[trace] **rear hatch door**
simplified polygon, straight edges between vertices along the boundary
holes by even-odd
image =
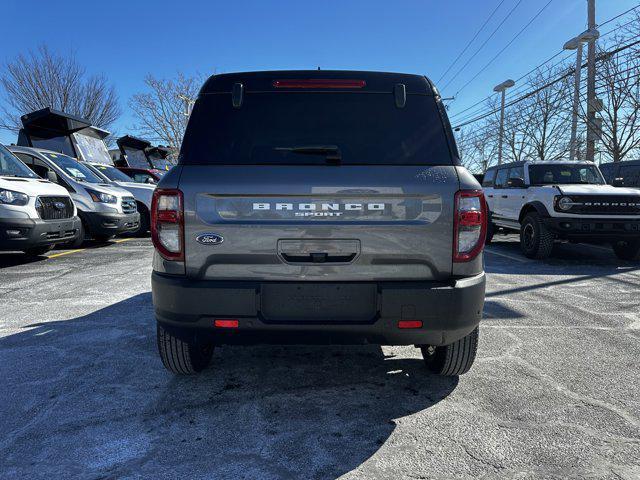
[[[181,151],[182,174],[180,182],[185,204],[185,254],[187,275],[194,278],[224,280],[331,281],[427,280],[448,278],[452,271],[453,214],[454,196],[459,187],[441,107],[423,77],[407,76],[361,79],[356,73],[349,86],[312,84],[300,88],[293,83],[277,86],[277,76],[268,79],[224,78],[218,81],[221,91],[205,86],[195,105]],[[208,234],[222,237],[223,241],[208,242]]]

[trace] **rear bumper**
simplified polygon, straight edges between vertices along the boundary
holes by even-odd
[[[320,285],[301,282],[196,281],[182,277],[165,275],[154,272],[152,276],[152,294],[157,321],[177,335],[205,335],[217,344],[251,344],[274,343],[323,344],[356,344],[407,345],[420,344],[447,345],[470,333],[480,322],[485,296],[485,273],[476,276],[447,282],[412,282],[330,283],[348,292],[353,286],[374,285],[375,305],[373,317],[364,321],[339,321],[329,318],[320,320],[317,313],[322,311],[323,305],[310,299],[307,313],[300,309],[300,304],[296,305],[296,320],[269,320],[266,306],[278,301],[289,302],[290,298],[265,298],[265,291],[274,292],[273,286],[288,285],[294,287]],[[238,329],[214,328],[214,319],[238,319]],[[398,329],[399,320],[422,320],[422,328]]]
[[[562,239],[581,241],[613,241],[632,238],[640,238],[640,220],[627,219],[597,218],[572,218],[546,217],[543,220],[548,229]]]
[[[5,250],[24,250],[30,248],[62,243],[74,240],[77,236],[80,228],[80,220],[77,216],[69,219],[59,220],[25,219],[15,218],[0,219],[0,249]]]
[[[115,235],[126,232],[135,230],[139,227],[140,215],[138,212],[130,214],[97,212],[82,212],[81,215],[89,231],[93,235]]]

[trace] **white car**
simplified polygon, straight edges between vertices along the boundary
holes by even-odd
[[[640,190],[628,188],[619,188],[607,185],[598,167],[590,162],[549,161],[545,162],[517,162],[491,167],[486,172],[482,183],[489,210],[488,243],[496,231],[519,232],[522,252],[529,258],[545,258],[550,255],[555,240],[567,240],[572,242],[601,243],[611,244],[618,258],[629,260],[640,260]]]
[[[48,180],[41,179],[4,147],[0,144],[0,250],[14,250],[23,251],[29,255],[43,255],[56,244],[77,240],[81,230],[81,222],[74,203],[66,189]]]
[[[130,192],[136,200],[138,212],[140,213],[140,226],[138,231],[129,233],[133,234],[145,234],[150,229],[150,217],[152,196],[155,189],[155,185],[135,182],[128,176],[113,166],[99,163],[85,163],[93,171],[107,182],[114,184]]]

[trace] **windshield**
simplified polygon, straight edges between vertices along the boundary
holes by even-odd
[[[433,96],[408,94],[404,108],[397,108],[392,94],[382,93],[308,92],[246,93],[242,108],[234,108],[230,93],[202,95],[195,104],[183,142],[180,162],[186,164],[274,164],[315,165],[333,161],[343,164],[396,165],[451,165],[453,162],[439,109]]]
[[[557,165],[547,164],[542,165],[530,165],[529,169],[530,185],[536,185],[559,184],[594,184],[599,185],[606,184],[598,168],[594,165],[587,165],[581,164],[575,165],[561,164]]]
[[[50,160],[57,166],[67,175],[79,182],[96,183],[104,183],[104,180],[94,173],[85,165],[71,157],[61,154],[46,153],[42,152],[43,155]]]
[[[116,168],[111,166],[105,165],[100,164],[100,165],[95,164],[90,166],[98,171],[107,178],[112,181],[127,182],[132,182],[131,178]]]
[[[133,168],[141,168],[146,169],[150,166],[144,151],[139,149],[135,149],[127,147],[124,147],[124,149],[128,165]]]
[[[35,178],[39,178],[36,174],[31,171],[25,164],[7,150],[4,146],[0,144],[0,176],[18,177]]]
[[[79,152],[83,160],[89,162],[111,165],[113,164],[106,146],[102,139],[81,133],[75,132],[74,135]]]

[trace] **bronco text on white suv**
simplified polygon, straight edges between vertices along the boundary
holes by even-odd
[[[619,259],[638,260],[640,255],[640,193],[637,189],[619,188],[607,185],[597,166],[590,162],[553,161],[549,162],[516,162],[489,168],[484,176],[483,185],[489,209],[488,243],[497,229],[519,232],[522,252],[529,258],[545,258],[550,256],[555,239],[589,243],[610,243]]]
[[[168,370],[182,375],[200,371],[209,364],[214,345],[269,343],[362,343],[420,346],[429,372],[445,375],[465,374],[475,358],[485,287],[482,252],[486,227],[486,206],[479,183],[460,164],[452,133],[439,94],[424,76],[385,73],[332,71],[283,71],[216,75],[209,78],[200,91],[187,127],[178,165],[164,176],[155,192],[152,208],[152,237],[156,248],[153,261],[152,287],[160,356]]]

